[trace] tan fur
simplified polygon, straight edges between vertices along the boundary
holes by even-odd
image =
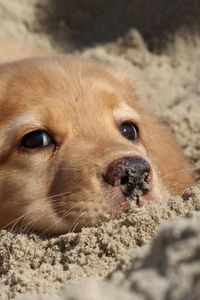
[[[140,155],[151,163],[153,175],[153,189],[148,195],[144,196],[144,201],[151,201],[161,199],[165,188],[173,194],[180,193],[193,182],[190,169],[174,137],[167,128],[160,123],[140,102],[135,95],[133,86],[113,71],[106,67],[80,58],[64,55],[54,57],[21,59],[40,55],[40,51],[27,50],[21,51],[18,46],[0,42],[0,60],[5,62],[0,65],[0,221],[1,229],[9,224],[11,228],[31,229],[50,234],[57,234],[79,229],[83,226],[89,226],[97,224],[101,219],[103,215],[107,214],[112,218],[120,215],[127,206],[124,197],[118,188],[109,186],[103,182],[102,177],[106,172],[108,165],[114,160],[127,155]],[[58,147],[51,146],[43,149],[28,150],[20,148],[20,143],[24,134],[39,129],[47,130],[54,138]],[[127,121],[137,122],[141,135],[140,142],[134,143],[124,138],[120,133],[118,127],[122,121]],[[12,47],[12,59],[8,54]],[[16,59],[20,61],[11,62]]]

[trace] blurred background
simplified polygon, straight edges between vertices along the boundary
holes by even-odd
[[[108,0],[110,1],[102,0],[47,0],[0,0],[0,35],[8,35],[16,38],[22,40],[34,41],[34,43],[45,44],[51,43],[58,48],[70,51],[77,48],[81,48],[111,42],[124,35],[132,28],[136,29],[142,36],[150,50],[155,52],[159,52],[165,49],[167,41],[172,41],[177,32],[197,33],[200,28],[200,2],[197,0],[176,0],[172,1],[168,0]],[[38,41],[39,36],[43,36],[42,40]],[[31,36],[27,37],[27,33],[31,33]]]

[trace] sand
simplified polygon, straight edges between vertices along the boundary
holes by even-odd
[[[191,34],[177,32],[174,37],[174,42],[166,46],[162,52],[151,52],[138,30],[130,28],[122,35],[106,42],[100,46],[80,47],[67,35],[65,40],[56,44],[49,32],[45,32],[37,19],[36,9],[40,1],[34,0],[27,1],[23,0],[7,1],[0,0],[0,37],[9,37],[45,48],[57,51],[72,51],[86,57],[91,57],[129,71],[135,79],[136,91],[174,131],[186,155],[191,162],[191,166],[194,170],[197,182],[195,186],[189,189],[181,196],[173,197],[166,195],[162,202],[145,206],[141,208],[133,207],[129,213],[116,220],[108,222],[97,228],[85,228],[79,233],[72,233],[52,238],[46,238],[33,234],[12,233],[4,230],[0,232],[0,300],[17,299],[33,300],[46,299],[65,300],[134,299],[139,300],[160,299],[200,299],[200,137],[200,39],[197,33]],[[65,32],[65,25],[59,26],[62,37]],[[45,1],[41,1],[40,5],[44,5]]]

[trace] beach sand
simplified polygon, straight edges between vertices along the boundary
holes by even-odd
[[[23,0],[7,1],[0,0],[0,37],[8,37],[34,45],[55,51],[72,51],[85,57],[89,57],[128,70],[135,80],[136,91],[147,105],[151,105],[156,114],[172,128],[195,173],[196,179],[196,185],[186,190],[182,196],[172,197],[167,193],[161,203],[155,203],[139,208],[133,206],[130,212],[124,215],[118,220],[110,221],[96,228],[85,228],[79,233],[72,233],[52,238],[46,238],[33,234],[24,234],[9,232],[5,230],[0,232],[0,300],[6,300],[14,298],[18,300],[61,299],[71,300],[130,299],[142,300],[183,299],[200,299],[200,144],[200,39],[197,33],[186,35],[179,31],[175,34],[173,43],[168,44],[162,52],[148,50],[147,44],[138,30],[131,28],[121,35],[98,46],[90,45],[79,47],[69,38],[64,42],[56,44],[48,32],[43,31],[41,27],[35,25],[37,21],[35,12],[38,1],[34,0],[28,1]]]

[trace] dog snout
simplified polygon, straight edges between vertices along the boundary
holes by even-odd
[[[113,162],[109,165],[106,174],[105,179],[108,184],[112,186],[120,186],[124,196],[133,198],[137,193],[141,194],[145,194],[149,192],[150,188],[150,184],[152,177],[151,167],[147,160],[139,156],[134,156],[132,157],[124,157]]]

